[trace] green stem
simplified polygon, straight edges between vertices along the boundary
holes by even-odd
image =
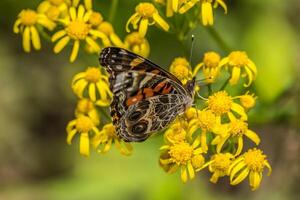
[[[224,51],[227,53],[228,53],[232,50],[231,49],[228,44],[227,44],[216,30],[216,29],[210,26],[211,27],[207,27],[206,29],[209,33],[211,36],[222,49]]]
[[[112,0],[112,2],[109,15],[108,21],[111,23],[113,23],[115,16],[119,1],[120,0]]]
[[[102,116],[104,116],[105,119],[109,122],[113,121],[112,120],[110,116],[101,108],[100,107],[99,112],[100,112]]]
[[[47,33],[45,32],[43,28],[38,26],[38,31],[39,33],[46,41],[51,42],[53,42],[51,40],[51,36]]]
[[[230,75],[226,80],[222,86],[219,90],[220,91],[224,90],[228,84],[231,77]]]

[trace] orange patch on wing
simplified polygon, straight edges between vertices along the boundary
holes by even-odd
[[[149,88],[146,88],[143,90],[143,94],[144,93],[146,97],[151,97],[155,94],[154,93],[153,89]]]
[[[143,98],[142,92],[140,90],[137,95],[134,96],[127,99],[126,104],[128,106],[132,105],[142,100]]]
[[[152,70],[150,73],[157,74],[159,74],[161,72],[157,69]]]
[[[143,58],[138,57],[134,59],[130,62],[131,69],[132,69],[145,61]]]
[[[163,92],[162,90],[162,94],[166,94],[170,93],[170,92],[172,88],[171,84],[169,87],[164,87]]]
[[[165,82],[160,82],[162,83],[157,84],[155,88],[154,89],[155,92],[157,92],[162,88],[165,86]]]

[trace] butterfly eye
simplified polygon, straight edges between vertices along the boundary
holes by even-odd
[[[143,121],[141,122],[140,122],[132,126],[132,131],[134,134],[138,133],[136,134],[141,134],[145,132],[147,129],[147,122]]]
[[[135,111],[131,113],[128,118],[130,121],[136,121],[137,120],[142,116],[142,112],[140,111]]]

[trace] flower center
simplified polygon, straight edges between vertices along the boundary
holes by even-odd
[[[228,59],[229,65],[238,67],[242,67],[248,64],[248,59],[249,61],[247,54],[245,52],[239,51],[235,51],[231,53],[230,53],[228,57]]]
[[[238,119],[233,121],[230,124],[230,133],[234,136],[241,136],[246,132],[248,128],[248,124],[245,122],[241,120]]]
[[[200,168],[204,165],[205,161],[204,157],[201,155],[195,155],[194,157],[193,155],[191,162],[193,167],[197,169],[198,168]]]
[[[224,173],[226,173],[228,169],[229,168],[231,163],[232,163],[230,154],[226,153],[226,154],[219,153],[221,154],[215,154],[213,157],[214,162],[211,165],[211,166],[214,171],[216,170],[220,171]]]
[[[170,157],[171,155],[171,160],[177,164],[180,165],[180,164],[185,165],[187,164],[187,160],[188,161],[191,159],[193,151],[193,147],[188,144],[189,143],[181,142],[183,143],[176,144],[170,148],[169,153]]]
[[[202,129],[209,130],[213,129],[214,126],[216,121],[216,117],[215,116],[212,112],[213,111],[208,110],[206,111],[199,111],[197,115],[198,115],[198,124]]]
[[[77,120],[76,124],[76,128],[79,132],[83,133],[84,132],[88,132],[92,129],[94,125],[90,118],[87,117],[82,115],[83,116],[80,116]]]
[[[244,160],[247,165],[250,169],[252,171],[261,172],[263,169],[265,165],[266,156],[264,155],[262,151],[255,148],[248,150],[249,151],[244,154]]]
[[[144,38],[140,36],[141,35],[137,32],[134,32],[132,33],[127,36],[126,35],[125,41],[131,45],[139,45],[143,43],[144,42]]]
[[[26,26],[30,26],[35,24],[37,22],[38,16],[36,12],[32,10],[28,9],[21,11],[19,18],[20,16],[21,23]]]
[[[114,30],[112,26],[109,22],[103,22],[99,25],[98,30],[102,32],[108,36],[114,32]]]
[[[46,12],[47,17],[52,20],[54,21],[57,20],[60,14],[60,9],[59,11],[58,7],[54,6],[51,6]]]
[[[93,12],[90,16],[89,18],[89,22],[92,26],[96,26],[100,25],[103,20],[103,18],[101,14],[97,12]]]
[[[86,72],[85,78],[88,82],[92,82],[95,83],[99,81],[101,76],[101,73],[99,68],[94,67],[90,67],[86,70],[85,74]]]
[[[208,52],[204,54],[203,63],[204,61],[205,66],[209,68],[213,68],[218,67],[219,61],[220,63],[220,58],[219,54],[218,54],[214,52]]]
[[[241,103],[244,107],[249,109],[250,108],[254,107],[255,105],[255,97],[253,95],[245,94],[246,95],[242,95],[240,98],[240,101]]]
[[[78,112],[86,114],[92,110],[94,109],[94,107],[93,102],[88,99],[82,99],[78,101],[77,108]]]
[[[150,3],[140,3],[136,8],[136,12],[143,17],[148,18],[153,16],[153,15],[156,11],[155,7]]]
[[[225,114],[226,113],[230,111],[231,107],[233,102],[231,98],[227,93],[226,91],[220,91],[216,93],[215,93],[211,96],[208,99],[208,106],[211,111],[217,115]]]
[[[62,4],[63,2],[64,4],[64,0],[48,0],[49,2],[56,6],[58,6]]]
[[[71,21],[67,28],[66,29],[67,32],[70,37],[75,40],[82,40],[86,38],[88,34],[90,29],[89,25],[84,22],[79,20],[74,20],[76,21]]]

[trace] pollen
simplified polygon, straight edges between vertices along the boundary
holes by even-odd
[[[100,79],[101,77],[101,73],[100,69],[99,69],[95,67],[89,67],[86,71],[85,79],[89,82],[97,83]]]
[[[219,153],[221,154],[215,154],[213,157],[213,161],[214,161],[211,165],[211,169],[212,167],[213,171],[219,170],[217,171],[223,171],[221,172],[226,173],[230,166],[232,162],[231,158],[233,157],[229,155],[231,154],[226,153],[226,154]]]
[[[204,165],[205,161],[204,157],[201,155],[195,155],[194,157],[193,155],[191,162],[192,162],[192,166],[197,169],[198,168],[200,168]]]
[[[221,115],[229,112],[232,106],[233,102],[231,98],[226,91],[220,91],[215,93],[208,98],[208,107],[211,111],[217,115]]]
[[[89,112],[94,109],[94,107],[93,102],[88,99],[81,99],[80,101],[79,99],[77,106],[77,110],[81,113],[85,113],[85,114]]]
[[[82,115],[82,116],[79,117],[76,122],[76,128],[79,132],[84,133],[89,132],[94,126],[94,125],[90,118]]]
[[[89,32],[90,28],[90,26],[84,22],[79,20],[74,20],[76,21],[71,21],[69,25],[67,26],[66,30],[68,34],[72,39],[77,40],[84,40],[87,36]]]
[[[248,124],[245,122],[241,120],[238,119],[233,121],[230,124],[230,133],[234,136],[242,136],[248,129]]]
[[[264,155],[262,151],[258,149],[254,148],[247,151],[244,155],[244,161],[248,167],[251,171],[262,172],[265,165],[266,159],[266,155]]]
[[[23,10],[20,14],[20,19],[22,24],[26,26],[31,26],[35,24],[36,24],[38,17],[37,13],[34,11],[30,9],[25,9],[27,10]]]
[[[140,3],[136,8],[136,12],[140,14],[143,17],[147,18],[152,17],[155,12],[156,12],[156,8],[150,3]]]
[[[169,151],[169,154],[171,158],[170,159],[175,163],[178,165],[186,165],[187,163],[191,158],[193,154],[193,147],[187,143],[186,142],[182,142],[182,143],[175,144],[173,147],[172,145]]]
[[[247,65],[248,64],[248,60],[249,60],[247,55],[246,52],[240,51],[234,51],[229,54],[228,59],[229,65],[238,67],[242,67]]]
[[[89,23],[93,26],[97,26],[101,24],[103,20],[103,18],[101,14],[97,12],[93,12],[90,16],[89,19]]]
[[[208,52],[204,54],[203,62],[205,66],[209,68],[213,68],[218,67],[220,60],[220,55],[214,52]]]
[[[103,22],[99,25],[98,30],[100,31],[107,35],[109,35],[115,32],[114,31],[114,30],[112,25],[108,22]]]
[[[209,130],[213,129],[214,126],[216,121],[216,117],[215,116],[212,112],[213,111],[208,110],[206,111],[199,111],[197,115],[198,117],[198,124],[200,128],[207,130]]]

